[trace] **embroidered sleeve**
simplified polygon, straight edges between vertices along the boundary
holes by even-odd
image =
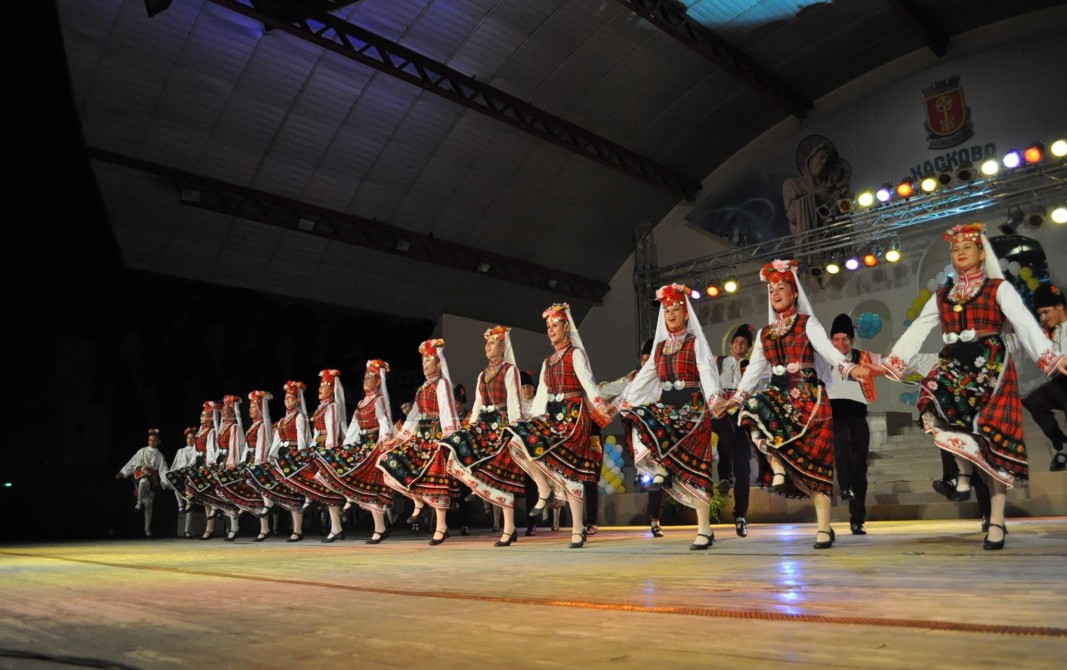
[[[1001,282],[998,288],[996,298],[1002,312],[1015,330],[1019,341],[1046,376],[1052,374],[1063,355],[1057,352],[1054,344],[1039,325],[1031,312],[1026,308],[1018,294],[1008,282]]]

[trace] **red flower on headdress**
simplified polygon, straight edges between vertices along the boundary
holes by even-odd
[[[684,305],[688,296],[691,294],[691,290],[684,284],[673,283],[657,289],[655,296],[658,301],[665,307],[679,303]]]
[[[147,432],[148,436],[154,436],[158,437],[161,435],[161,431],[157,428],[149,428]]]
[[[418,350],[421,355],[426,356],[432,356],[437,357],[437,350],[444,346],[444,340],[439,338],[435,339],[429,339],[420,344]]]
[[[948,230],[944,234],[944,239],[950,243],[969,240],[970,241],[979,242],[984,231],[984,224],[976,222],[967,224],[959,224]]]
[[[796,287],[795,271],[798,264],[793,260],[788,260],[777,259],[764,265],[760,272],[760,277],[762,281],[769,284],[774,283],[787,282]]]
[[[542,318],[548,321],[567,321],[567,311],[569,308],[569,303],[555,303],[543,311]]]
[[[335,381],[340,375],[340,371],[335,369],[325,369],[319,372],[319,376],[322,378],[322,383],[330,385],[334,385]]]
[[[488,340],[493,339],[501,339],[506,336],[510,329],[504,326],[498,325],[486,330],[484,334],[484,339]]]
[[[242,400],[239,396],[233,395],[227,395],[223,397],[223,407],[228,407],[233,408],[240,404]]]
[[[367,360],[366,368],[376,373],[383,370],[386,372],[390,372],[389,364],[383,360],[375,359]]]
[[[304,382],[290,380],[285,383],[283,387],[285,390],[287,395],[300,395],[306,388],[306,384],[302,383]]]
[[[260,390],[254,390],[249,393],[248,398],[250,402],[256,403],[260,402],[265,399],[268,400],[273,399],[273,395],[268,392]]]
[[[198,427],[188,427],[184,429],[183,434],[187,437],[191,436],[195,436],[199,431]]]
[[[203,413],[212,413],[218,409],[219,409],[219,405],[216,401],[210,400],[203,403]]]

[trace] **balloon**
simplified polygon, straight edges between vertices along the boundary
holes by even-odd
[[[936,277],[938,284],[944,284],[947,276],[945,272],[939,272]]]
[[[910,322],[914,320],[917,316],[917,310],[914,308],[910,308],[906,313],[907,317],[907,321]]]
[[[938,284],[936,278],[933,278],[928,281],[927,285],[927,289],[930,294],[938,289]]]
[[[903,321],[902,325],[906,328],[910,327],[913,321],[912,319],[908,319],[904,321]]]
[[[1030,280],[1033,272],[1031,267],[1027,266],[1022,268],[1019,273],[1020,278],[1024,280]]]
[[[947,276],[951,275],[952,274],[954,270],[954,266],[950,263],[949,263],[945,265],[943,269],[943,273]]]
[[[1017,261],[1011,261],[1009,264],[1009,272],[1013,275],[1018,275],[1021,270],[1021,264]]]
[[[1032,291],[1037,289],[1041,282],[1036,278],[1031,277],[1027,282],[1027,287]]]
[[[604,440],[605,444],[610,445],[614,445],[617,443],[616,436],[612,435],[608,435]]]
[[[925,302],[931,297],[933,290],[936,290],[936,283],[935,285],[935,289],[924,288],[919,291],[919,297]]]
[[[610,484],[604,488],[605,495],[606,494],[611,495],[611,494],[615,493],[615,487]]]
[[[1002,272],[1007,271],[1009,266],[1009,261],[1005,258],[1001,258],[997,261]]]

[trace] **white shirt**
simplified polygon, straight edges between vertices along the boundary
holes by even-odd
[[[846,379],[841,379],[836,376],[832,376],[831,380],[826,385],[826,390],[827,396],[832,400],[848,400],[858,402],[865,405],[869,404],[864,394],[860,383],[850,378]],[[881,355],[869,352],[872,364],[876,364],[880,363]]]
[[[742,378],[743,372],[741,368],[741,360],[736,359],[731,355],[724,357],[722,365],[722,369],[719,375],[720,382],[725,390],[736,390],[739,386]]]
[[[175,470],[195,464],[197,453],[195,445],[187,445],[177,451],[169,470]]]
[[[151,446],[147,446],[138,450],[120,471],[120,474],[125,477],[132,476],[137,468],[151,468],[157,470],[159,474],[161,483],[165,486],[169,486],[166,476],[168,468],[165,458],[157,448]]]

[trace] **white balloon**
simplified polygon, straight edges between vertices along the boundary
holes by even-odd
[[[605,487],[604,492],[609,495],[615,493],[615,488],[614,486],[609,484],[609,485]]]
[[[1008,270],[1009,265],[1009,261],[1005,258],[1001,258],[997,261],[1002,272]]]
[[[1021,268],[1021,264],[1017,261],[1013,261],[1009,263],[1009,271],[1012,275],[1016,275],[1020,272]]]
[[[944,283],[946,278],[946,274],[943,272],[939,272],[936,278],[938,284],[942,284]]]
[[[927,285],[927,289],[932,293],[936,291],[938,287],[938,283],[936,278],[930,279]]]

